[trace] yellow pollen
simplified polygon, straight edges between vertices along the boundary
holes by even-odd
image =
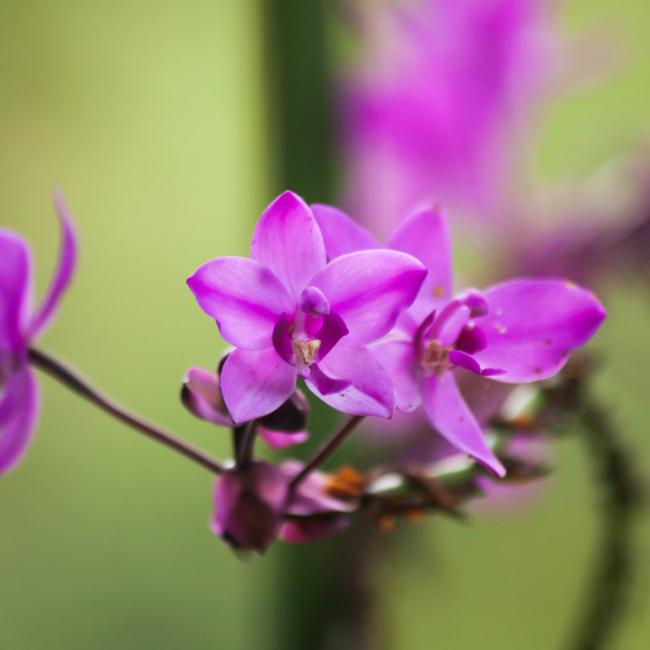
[[[316,339],[310,340],[293,340],[293,346],[294,352],[302,363],[308,366],[312,365],[316,359],[316,356],[321,345],[321,341]]]

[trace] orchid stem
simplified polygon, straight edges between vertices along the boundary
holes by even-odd
[[[311,472],[322,464],[363,420],[363,416],[352,416],[315,454],[304,466],[302,470],[294,477],[290,484],[290,489],[295,489]]]
[[[243,467],[251,463],[254,443],[256,434],[257,424],[257,420],[251,420],[240,430],[236,430],[235,437],[236,441],[235,454],[237,466]]]
[[[168,433],[128,412],[95,389],[73,371],[54,358],[39,350],[30,347],[28,355],[30,363],[34,366],[48,374],[73,391],[113,417],[195,462],[213,473],[222,473],[224,469],[221,464],[203,452],[195,448],[172,434]]]

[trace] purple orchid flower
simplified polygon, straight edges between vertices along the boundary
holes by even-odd
[[[295,194],[285,191],[266,209],[256,227],[251,244],[251,258],[223,257],[205,263],[187,281],[202,309],[216,321],[222,336],[236,348],[227,358],[221,373],[221,387],[228,412],[236,424],[255,419],[274,411],[293,394],[298,377],[303,378],[308,388],[327,404],[344,413],[390,417],[394,408],[394,392],[390,377],[366,347],[393,329],[401,312],[414,301],[427,272],[419,261],[405,253],[386,250],[358,251],[327,263],[323,236],[309,207]]]
[[[15,466],[27,449],[37,420],[39,400],[36,381],[28,363],[28,351],[31,344],[52,320],[62,296],[71,281],[76,261],[76,240],[71,220],[62,195],[55,192],[54,205],[61,223],[62,241],[59,262],[48,291],[40,307],[34,312],[31,306],[32,278],[32,264],[29,246],[19,235],[7,230],[0,230],[0,474]]]
[[[416,202],[433,196],[463,211],[497,219],[503,212],[503,202],[512,183],[512,156],[507,143],[514,143],[515,128],[542,87],[548,62],[542,3],[538,0],[420,0],[404,9],[403,3],[390,2],[369,12],[362,34],[365,59],[369,64],[345,86],[340,107],[348,171],[347,203],[363,222],[375,225],[383,235],[391,231],[397,217]]]
[[[216,535],[235,548],[243,550],[254,550],[263,554],[277,538],[293,543],[300,543],[324,538],[345,528],[348,523],[348,515],[358,507],[360,500],[352,498],[342,499],[330,493],[327,475],[321,472],[313,472],[293,490],[289,487],[293,478],[304,467],[299,461],[288,460],[279,467],[265,462],[256,462],[227,471],[217,479],[214,495],[215,513],[211,521],[211,529]]]
[[[416,212],[399,226],[387,243],[390,248],[408,253],[422,261],[429,273],[415,302],[400,318],[394,332],[372,349],[395,382],[397,409],[408,414],[421,406],[430,424],[457,448],[475,458],[499,476],[504,475],[505,470],[486,442],[480,425],[463,398],[457,384],[457,372],[468,371],[496,381],[515,384],[537,381],[551,377],[563,367],[573,349],[587,343],[607,313],[592,293],[568,281],[559,279],[519,279],[492,286],[483,292],[469,290],[454,297],[452,291],[451,249],[447,222],[437,210],[425,209]],[[330,258],[356,247],[367,248],[375,239],[335,208],[317,205],[312,207],[323,233]],[[334,238],[338,230],[346,233],[342,239]]]

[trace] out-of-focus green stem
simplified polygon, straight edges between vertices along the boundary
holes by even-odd
[[[334,3],[327,0],[265,0],[264,5],[268,71],[273,155],[271,172],[276,192],[287,189],[297,192],[308,202],[329,202],[335,198],[335,170],[332,107],[332,88],[327,51],[326,13]],[[369,536],[356,534],[356,529],[322,543],[278,547],[276,555],[282,580],[275,583],[274,601],[278,607],[273,619],[279,622],[273,634],[265,636],[265,647],[286,650],[363,649],[367,647],[368,615],[371,605],[366,577],[371,555],[361,542]],[[313,440],[321,440],[330,432],[335,421],[332,412],[321,404],[313,403],[309,426]]]

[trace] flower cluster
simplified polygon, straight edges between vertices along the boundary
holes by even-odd
[[[286,191],[267,208],[256,227],[251,244],[251,259],[234,257],[217,258],[201,266],[187,282],[202,309],[215,320],[223,337],[234,346],[216,376],[193,368],[185,385],[185,403],[196,415],[215,423],[232,425],[239,433],[235,466],[218,479],[215,497],[217,511],[212,530],[237,547],[264,550],[276,536],[295,541],[318,538],[341,527],[342,514],[350,511],[369,487],[347,486],[338,496],[330,481],[293,461],[278,467],[252,459],[250,448],[259,424],[266,439],[286,447],[297,430],[303,435],[303,424],[286,428],[287,413],[296,410],[296,381],[300,377],[310,391],[336,410],[354,416],[391,417],[396,410],[407,414],[421,408],[430,426],[462,454],[473,458],[497,476],[505,476],[506,468],[491,448],[479,422],[462,395],[458,382],[467,373],[505,384],[529,383],[553,377],[566,363],[572,350],[588,342],[606,315],[602,306],[590,292],[564,279],[514,279],[488,288],[452,293],[451,246],[446,220],[438,209],[422,208],[403,220],[384,246],[340,210],[324,205],[307,206],[298,196]]]

